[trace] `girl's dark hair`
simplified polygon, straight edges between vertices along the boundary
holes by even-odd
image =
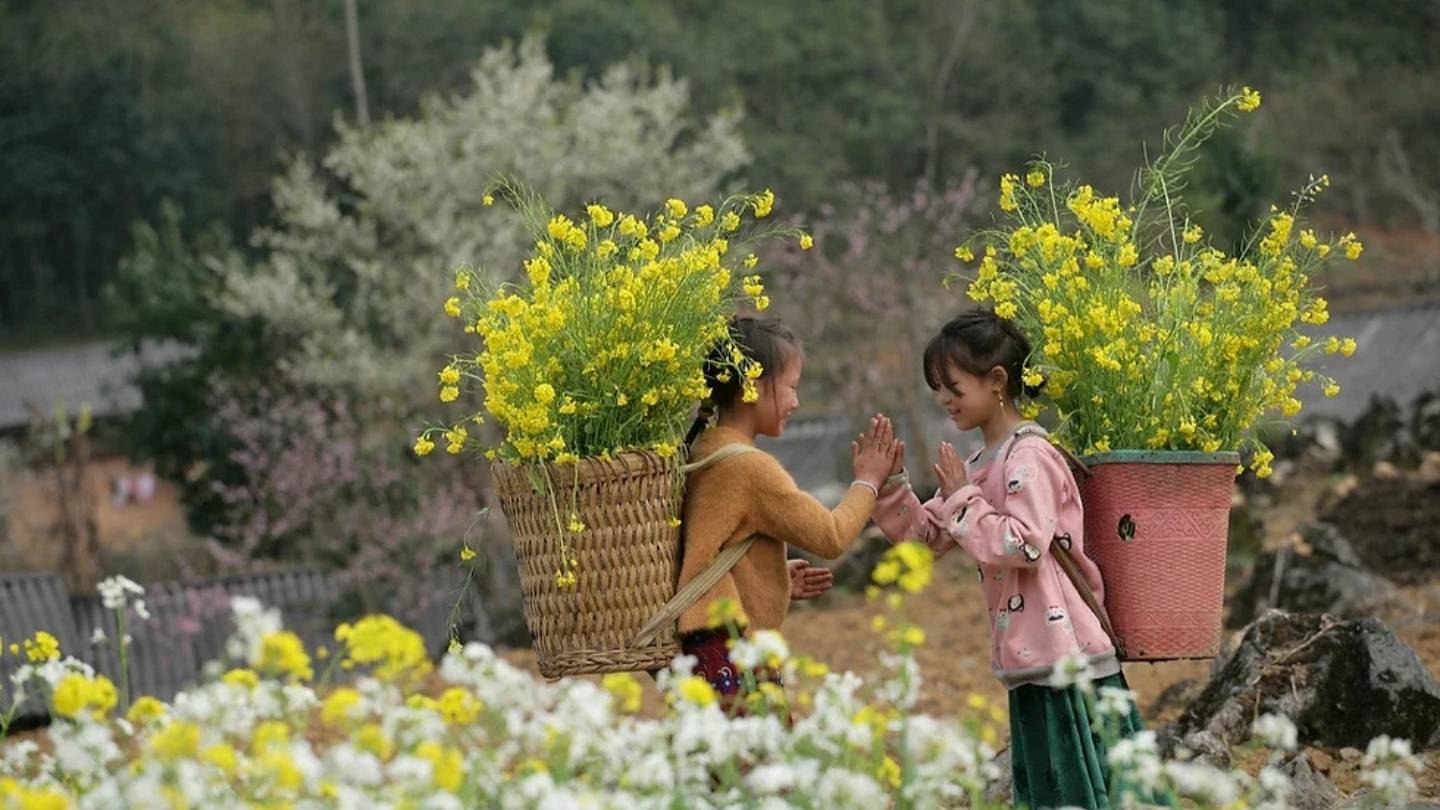
[[[932,390],[951,386],[945,372],[950,365],[981,378],[997,365],[1007,371],[1007,397],[1014,401],[1020,396],[1035,397],[1045,384],[1034,386],[1025,385],[1022,378],[1025,364],[1031,353],[1031,347],[1025,336],[1013,322],[999,316],[990,308],[968,310],[947,323],[929,342],[924,352],[923,367],[926,382]]]
[[[762,367],[761,379],[782,371],[801,354],[801,348],[793,333],[777,319],[738,315],[731,318],[728,324],[729,340],[719,342],[711,351],[704,362],[703,371],[706,382],[712,393],[709,399],[701,403],[700,410],[685,439],[685,445],[689,447],[719,409],[732,404],[741,397],[744,380],[730,361],[729,350],[732,341],[745,357],[759,363]]]

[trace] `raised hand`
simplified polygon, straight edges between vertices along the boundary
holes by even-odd
[[[896,446],[895,457],[888,475],[891,476],[896,475],[904,469],[905,461],[905,443],[897,438],[895,441]],[[891,435],[895,436],[893,424],[888,416],[880,414],[877,417],[880,426]]]
[[[852,444],[852,463],[856,480],[867,483],[878,490],[896,463],[896,458],[904,446],[896,441],[890,421],[878,414],[871,418],[868,431],[860,435]]]
[[[939,447],[939,463],[934,465],[934,470],[940,483],[941,496],[947,499],[957,491],[968,483],[964,463],[952,445],[943,441]]]
[[[804,559],[792,559],[788,561],[791,584],[790,594],[792,600],[806,600],[815,598],[829,590],[833,586],[834,576],[831,570],[817,566],[812,566]]]

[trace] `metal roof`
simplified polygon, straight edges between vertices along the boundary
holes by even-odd
[[[176,343],[145,343],[139,353],[117,351],[118,345],[105,340],[89,343],[41,348],[0,354],[0,430],[26,425],[32,418],[26,407],[28,403],[48,415],[57,402],[63,401],[73,413],[86,404],[96,416],[134,411],[140,404],[140,393],[130,381],[140,369],[164,364],[185,356],[194,350]]]
[[[1341,387],[1340,394],[1328,399],[1312,387],[1301,391],[1302,418],[1322,417],[1347,422],[1361,416],[1374,396],[1389,397],[1407,409],[1422,392],[1440,389],[1440,304],[1431,304],[1333,316],[1327,324],[1308,330],[1316,338],[1333,335],[1354,338],[1359,346],[1357,352],[1349,358],[1339,354],[1324,356],[1320,362]]]

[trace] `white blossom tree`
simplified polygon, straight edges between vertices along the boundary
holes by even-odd
[[[673,195],[695,200],[715,196],[730,175],[750,159],[737,131],[738,114],[723,112],[702,120],[691,116],[686,82],[630,64],[614,65],[592,84],[557,77],[538,40],[486,51],[473,71],[474,86],[467,95],[429,99],[415,119],[391,120],[358,130],[338,121],[339,142],[318,164],[301,157],[274,184],[277,224],[254,235],[265,256],[258,264],[228,263],[219,306],[228,315],[262,322],[272,345],[285,347],[281,370],[295,382],[348,389],[365,396],[406,390],[428,380],[459,331],[439,313],[457,265],[472,264],[501,279],[518,267],[524,233],[510,211],[482,204],[487,184],[499,174],[514,175],[564,210],[598,198],[615,207],[652,206]]]

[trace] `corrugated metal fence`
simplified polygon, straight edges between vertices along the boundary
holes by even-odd
[[[152,695],[166,700],[200,680],[205,663],[223,659],[225,642],[234,632],[229,605],[231,596],[250,596],[281,611],[285,627],[301,637],[312,654],[320,645],[334,646],[333,627],[350,617],[335,615],[344,589],[334,574],[312,569],[288,569],[243,576],[151,584],[146,587],[145,601],[151,618],[142,622],[130,610],[125,630],[132,638],[129,654],[131,696]],[[105,609],[98,595],[71,596],[59,576],[42,574],[0,575],[0,637],[7,647],[45,629],[57,638],[63,653],[84,660],[118,684],[121,669],[118,651],[121,632],[115,611]],[[450,612],[461,582],[450,573],[435,583],[438,596],[419,609],[419,617],[408,624],[423,636],[431,656],[438,656],[447,644]],[[0,714],[8,710],[14,695],[11,675],[24,663],[22,655],[0,654]],[[482,607],[472,588],[461,602],[460,622],[486,628]],[[44,706],[31,698],[16,715],[31,720],[44,715]],[[105,642],[91,643],[97,629],[103,633]]]

